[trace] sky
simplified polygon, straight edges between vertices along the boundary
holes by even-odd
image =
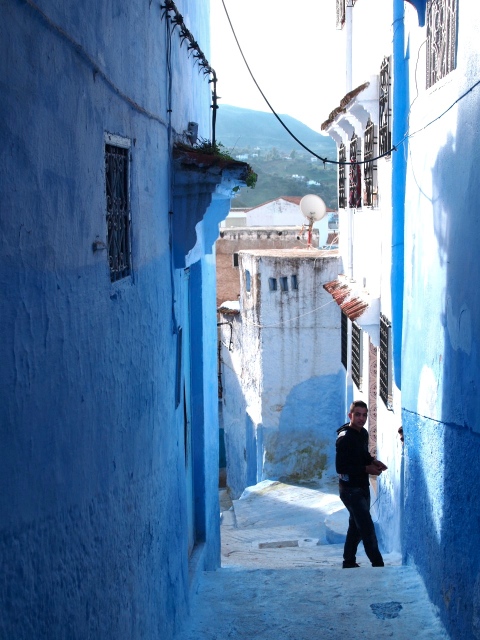
[[[224,0],[233,27],[248,64],[256,80],[269,102],[277,113],[290,115],[316,131],[320,131],[321,125],[346,93],[343,54],[342,32],[335,29],[335,0],[295,0],[291,3],[284,0]],[[238,49],[221,0],[210,0],[211,10],[211,46],[210,63],[217,73],[217,92],[220,97],[219,105],[226,104],[262,111],[270,111],[251,77]]]

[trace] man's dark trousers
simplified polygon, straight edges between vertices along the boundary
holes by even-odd
[[[344,487],[340,482],[340,497],[349,512],[349,524],[344,549],[344,567],[354,567],[356,562],[356,552],[359,543],[362,539],[366,554],[373,566],[384,566],[383,558],[378,548],[378,543],[373,522],[370,513],[370,493],[369,488],[351,487]]]

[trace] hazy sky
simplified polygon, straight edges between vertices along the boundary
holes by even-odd
[[[338,104],[345,93],[345,81],[341,33],[335,29],[335,0],[295,0],[291,3],[284,0],[224,0],[228,12],[241,47],[252,72],[271,105],[278,114],[287,114],[303,122],[313,129],[319,131],[321,124]],[[217,73],[219,105],[226,104],[263,111],[270,110],[254,83],[242,59],[226,16],[222,0],[211,0],[211,50],[210,63]]]

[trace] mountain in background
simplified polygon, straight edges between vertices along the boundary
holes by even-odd
[[[252,207],[282,196],[301,196],[311,193],[321,196],[329,208],[337,209],[337,165],[324,164],[309,153],[291,137],[273,114],[226,105],[221,105],[217,112],[216,137],[217,143],[222,144],[227,152],[234,157],[247,162],[258,175],[257,183],[254,189],[242,188],[232,202],[232,207]],[[319,156],[336,160],[336,146],[332,139],[317,133],[301,122],[287,115],[280,115],[281,119],[297,138],[307,147]]]

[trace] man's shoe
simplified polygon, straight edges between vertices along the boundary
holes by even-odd
[[[377,563],[373,564],[372,562],[372,567],[384,567],[384,563],[383,562],[381,563]]]
[[[358,568],[361,566],[357,563],[349,563],[343,562],[343,568]]]

